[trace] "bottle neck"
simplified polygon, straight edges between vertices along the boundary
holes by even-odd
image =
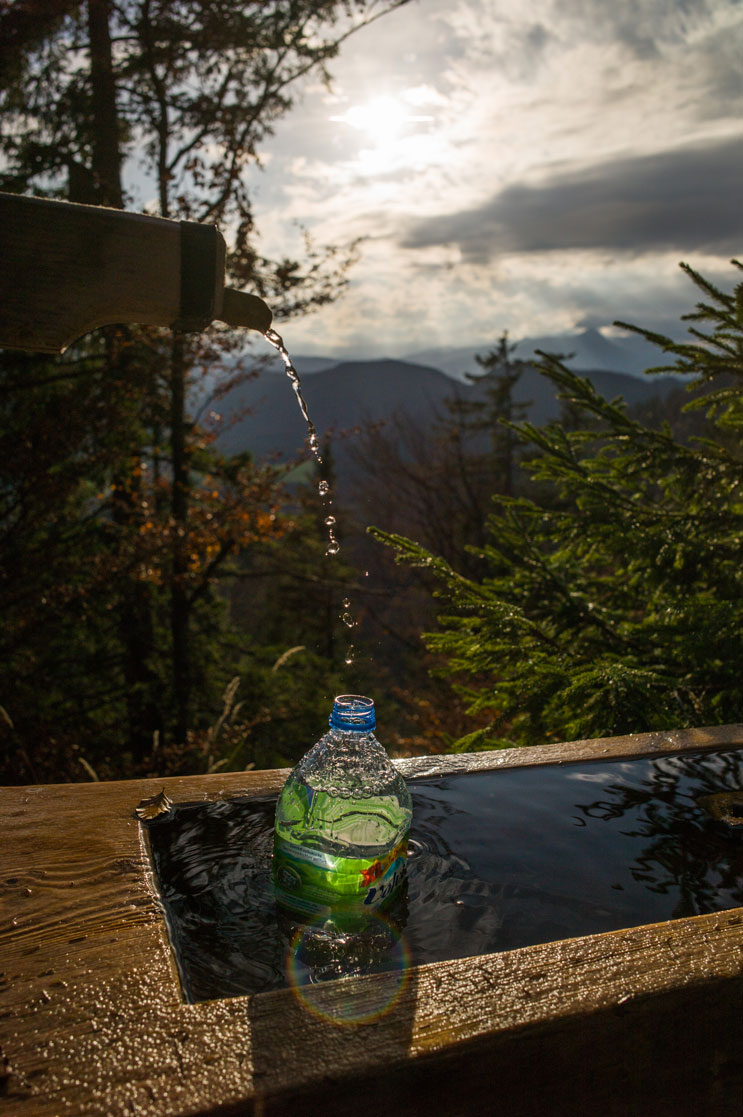
[[[360,745],[369,741],[376,741],[373,729],[350,729],[345,727],[341,728],[331,725],[326,739],[342,742],[347,745]]]

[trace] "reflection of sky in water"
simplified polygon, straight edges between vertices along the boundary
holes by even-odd
[[[595,772],[584,772],[566,773],[566,780],[573,780],[577,782],[597,783],[601,784],[606,783],[611,776],[604,768]]]
[[[158,876],[187,994],[193,1000],[323,981],[342,972],[404,971],[408,957],[413,964],[467,956],[743,905],[743,836],[714,821],[696,802],[700,796],[743,787],[743,762],[737,752],[718,755],[527,768],[465,774],[410,782],[414,808],[407,890],[388,918],[396,930],[389,943],[356,941],[346,950],[345,970],[334,960],[311,958],[317,942],[275,910],[270,882],[274,801],[241,800],[184,807],[149,827]],[[291,944],[300,945],[300,957],[291,954]]]

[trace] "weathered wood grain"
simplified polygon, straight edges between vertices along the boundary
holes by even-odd
[[[390,976],[382,974],[317,986],[312,1011],[288,990],[193,1005],[184,1004],[133,807],[163,787],[175,802],[278,792],[287,772],[252,772],[141,781],[0,789],[6,840],[0,883],[0,1074],[4,1072],[0,1110],[18,1117],[76,1114],[184,1115],[201,1113],[270,1114],[378,1114],[383,1105],[396,1114],[543,1113],[737,1113],[743,1103],[743,1060],[738,1051],[743,964],[743,909],[411,969],[407,985],[387,1013],[377,1013],[390,995]],[[414,758],[398,762],[406,774],[607,758],[743,746],[743,726],[733,726],[457,757]],[[354,1028],[332,1022],[351,999],[357,1015],[378,1016]]]
[[[70,343],[96,327],[116,323],[169,326],[179,317],[181,291],[180,222],[104,208],[0,193],[0,304],[2,311],[0,346],[46,352],[61,352]]]
[[[0,347],[57,353],[95,327],[121,323],[200,330],[216,319],[264,333],[272,323],[271,311],[258,296],[225,288],[225,241],[216,227],[165,219],[103,207],[0,193]]]

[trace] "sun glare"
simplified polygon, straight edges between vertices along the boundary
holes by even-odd
[[[363,132],[375,142],[399,136],[409,123],[432,121],[432,116],[411,114],[409,106],[400,98],[387,95],[379,95],[363,104],[351,106],[343,115],[330,117],[331,121],[343,123]]]

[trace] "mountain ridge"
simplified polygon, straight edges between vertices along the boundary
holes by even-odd
[[[641,377],[646,369],[664,363],[664,353],[641,336],[633,334],[619,334],[608,337],[596,328],[591,327],[572,333],[527,337],[508,343],[514,347],[515,358],[534,361],[536,351],[561,354],[567,366],[577,371],[605,371],[623,373]],[[479,344],[455,347],[438,347],[407,353],[393,357],[386,355],[371,358],[352,356],[325,356],[298,354],[292,358],[300,375],[311,375],[339,364],[367,360],[397,360],[436,368],[455,380],[464,381],[467,373],[477,374],[481,371],[476,359],[477,355],[484,355],[497,346],[497,340]],[[284,369],[277,356],[270,366],[278,370]]]
[[[342,361],[306,376],[301,386],[309,413],[321,441],[330,434],[342,458],[362,430],[407,413],[419,425],[432,426],[446,415],[446,400],[456,397],[477,401],[482,399],[483,388],[476,383],[457,381],[437,367],[391,358],[356,361]],[[216,441],[220,450],[229,455],[249,450],[257,460],[287,460],[304,453],[307,429],[286,376],[266,368],[225,395],[218,406],[226,419]],[[682,381],[672,376],[638,377],[631,374],[597,369],[581,371],[606,398],[623,397],[629,406],[663,396]],[[514,401],[528,403],[528,420],[540,425],[559,416],[560,404],[548,380],[528,364],[514,392]]]
[[[628,374],[641,377],[645,369],[663,363],[663,354],[658,348],[639,335],[630,334],[607,337],[592,326],[577,333],[528,337],[512,342],[515,359],[534,360],[537,350],[562,355],[566,365],[576,371],[605,371]],[[411,354],[406,359],[431,364],[457,379],[463,379],[466,372],[478,372],[480,367],[476,360],[476,355],[486,353],[496,346],[491,344],[483,346],[431,349]]]

